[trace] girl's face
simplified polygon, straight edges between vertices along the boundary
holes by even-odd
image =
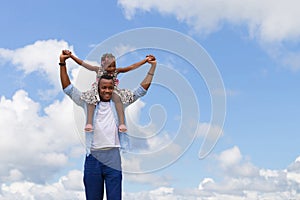
[[[116,63],[114,59],[106,59],[104,66],[104,70],[108,72],[109,73],[114,72],[116,69]]]
[[[116,69],[116,65],[115,61],[112,61],[109,65],[104,68],[106,71],[110,73],[110,72],[114,72]]]

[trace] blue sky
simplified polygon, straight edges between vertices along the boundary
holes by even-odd
[[[299,93],[300,75],[300,29],[299,2],[295,0],[277,1],[185,1],[144,1],[134,0],[73,2],[65,1],[40,1],[30,0],[2,2],[0,16],[1,29],[0,48],[0,114],[0,200],[9,199],[84,199],[82,176],[84,148],[80,131],[83,126],[80,120],[74,121],[79,112],[61,91],[58,70],[58,57],[61,49],[69,49],[79,57],[92,62],[91,52],[115,51],[118,56],[117,65],[125,66],[142,59],[150,52],[157,56],[158,66],[153,83],[147,95],[127,109],[128,127],[132,135],[139,135],[143,141],[134,144],[136,149],[124,155],[124,169],[130,172],[124,174],[124,199],[194,199],[209,200],[226,199],[230,200],[243,199],[300,199],[300,169],[299,144],[300,97]],[[68,61],[72,81],[80,87],[87,88],[94,75],[82,69],[73,62]],[[133,72],[120,76],[121,86],[131,88],[141,81],[149,66],[147,64]],[[216,100],[226,99],[226,113],[223,124],[211,121]],[[199,159],[201,143],[206,140],[217,143],[205,158]],[[125,39],[117,46],[107,47],[120,37]],[[129,32],[144,31],[140,36],[132,39]],[[154,43],[160,48],[142,48],[141,44],[149,44]],[[89,76],[88,84],[82,85],[79,79]],[[211,72],[216,70],[219,76],[206,76],[206,71]],[[159,33],[167,30],[171,37],[163,38]],[[192,42],[199,44],[200,51],[193,51]],[[211,86],[219,81],[223,83],[218,89]],[[171,40],[176,36],[181,36],[187,40]],[[147,30],[159,31],[154,36]],[[222,109],[215,111],[220,115],[224,114]],[[174,49],[181,44],[181,49]]]

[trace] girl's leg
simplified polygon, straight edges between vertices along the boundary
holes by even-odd
[[[114,101],[116,109],[118,115],[119,123],[119,132],[126,132],[127,130],[127,128],[125,124],[125,116],[124,111],[123,104],[119,95],[114,92],[112,96],[112,100]]]
[[[91,104],[88,104],[87,109],[87,122],[84,130],[87,132],[92,132],[93,130],[93,125],[92,127],[93,121],[93,116],[95,108],[95,105]]]

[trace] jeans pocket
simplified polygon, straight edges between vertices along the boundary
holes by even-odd
[[[84,169],[84,174],[97,174],[102,173],[99,171],[101,171],[100,167],[101,167],[99,162],[95,157],[90,154],[90,155],[87,156],[85,160]]]

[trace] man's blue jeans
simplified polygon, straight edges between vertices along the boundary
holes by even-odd
[[[85,158],[84,173],[84,181],[86,197],[87,200],[102,200],[104,192],[104,182],[105,184],[106,194],[107,200],[121,200],[122,196],[122,182],[121,161],[120,154],[118,148],[113,148],[109,150],[98,150],[93,152]]]

